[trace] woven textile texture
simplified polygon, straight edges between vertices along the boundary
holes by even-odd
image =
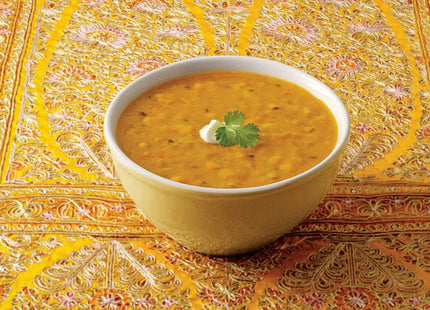
[[[430,309],[430,0],[219,0],[0,0],[0,309],[107,309]],[[104,112],[118,91],[144,73],[170,63],[203,55],[248,55],[276,60],[303,70],[330,86],[345,103],[351,118],[351,137],[334,187],[312,215],[292,231],[261,251],[242,257],[213,257],[192,252],[172,241],[138,213],[116,176],[103,136]]]

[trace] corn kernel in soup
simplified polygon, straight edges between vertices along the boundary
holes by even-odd
[[[277,182],[305,171],[322,161],[333,149],[337,139],[337,125],[333,116],[325,104],[301,87],[283,80],[263,75],[238,71],[214,71],[181,77],[159,85],[145,92],[128,105],[120,117],[117,128],[117,140],[123,152],[139,165],[156,174],[175,181],[193,185],[218,188],[238,188],[258,186]],[[221,121],[226,113],[235,110],[242,111],[246,115],[245,123],[254,123],[259,127],[261,140],[255,148],[243,148],[237,145],[230,147],[207,143],[200,139],[199,130],[213,119]]]

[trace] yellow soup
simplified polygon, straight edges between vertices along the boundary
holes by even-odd
[[[139,165],[156,174],[175,181],[193,185],[220,188],[238,188],[258,186],[273,183],[291,177],[307,170],[322,161],[333,149],[337,139],[337,125],[333,116],[325,104],[301,87],[277,78],[252,73],[236,71],[214,71],[181,77],[159,85],[145,92],[128,105],[120,117],[117,128],[117,140],[123,152]],[[260,128],[260,141],[255,148],[243,148],[237,145],[229,147],[204,142],[199,135],[199,130],[213,119],[221,121],[226,113],[235,110],[243,112],[246,118],[244,123],[254,123]]]

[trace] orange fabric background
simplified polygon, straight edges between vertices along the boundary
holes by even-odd
[[[430,305],[430,99],[429,74],[430,2],[426,0],[376,0],[372,1],[336,0],[207,1],[193,0],[3,0],[0,4],[0,309],[429,309]],[[336,182],[327,197],[310,217],[292,231],[261,251],[242,257],[218,258],[190,252],[161,233],[138,213],[117,179],[103,136],[102,122],[107,106],[120,89],[145,72],[172,62],[203,55],[228,55],[256,56],[273,59],[302,69],[330,86],[344,102],[351,116],[351,138]]]

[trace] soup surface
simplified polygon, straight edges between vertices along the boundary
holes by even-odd
[[[273,183],[293,176],[305,171],[323,160],[333,149],[337,139],[337,124],[329,109],[321,101],[299,86],[274,77],[239,71],[214,71],[181,77],[159,85],[145,92],[128,105],[120,117],[117,127],[117,140],[123,152],[139,165],[156,174],[175,181],[198,186],[221,188],[238,188],[258,186]],[[199,135],[199,130],[213,119],[221,121],[226,113],[235,110],[243,112],[246,116],[244,123],[253,123],[259,127],[260,142],[253,148],[243,148],[238,145],[228,147],[204,142]]]

